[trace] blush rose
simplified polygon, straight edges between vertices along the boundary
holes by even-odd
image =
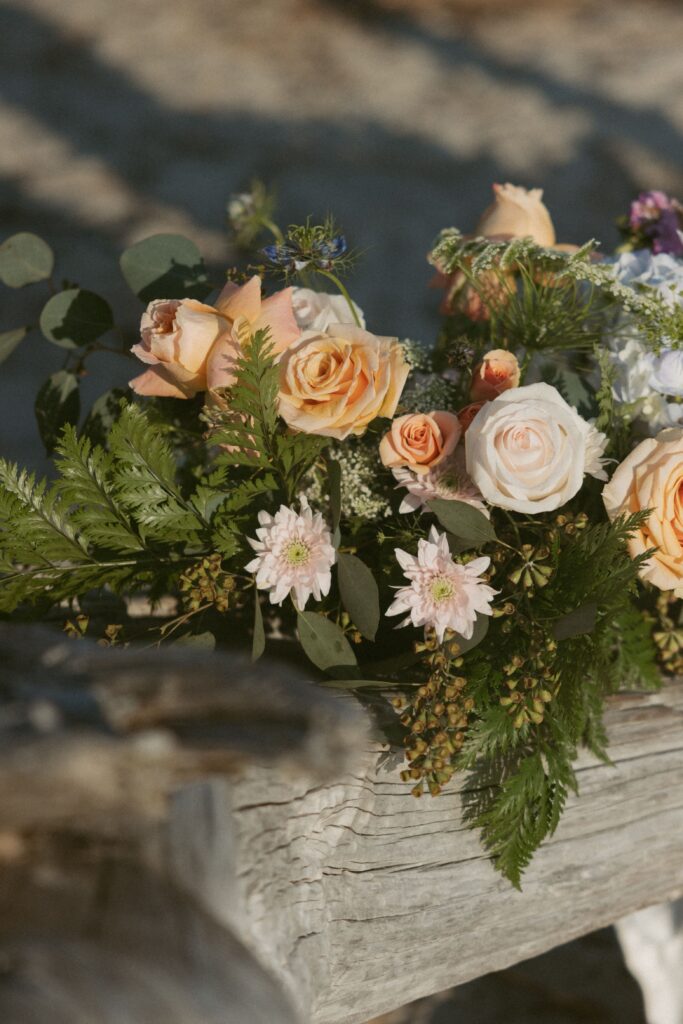
[[[234,384],[234,367],[243,343],[259,330],[268,329],[275,353],[279,354],[301,334],[292,309],[291,288],[285,289],[266,299],[262,299],[260,278],[254,276],[244,285],[227,284],[213,307],[192,299],[170,300],[155,300],[148,305],[141,322],[141,341],[131,350],[149,368],[130,382],[131,388],[139,395],[189,398],[199,392]]]
[[[564,400],[556,389],[543,382],[506,391],[482,407],[475,417],[465,435],[467,471],[485,498],[492,505],[523,513],[533,514],[557,509],[571,499],[581,488],[585,472],[596,475],[602,471],[600,458],[606,439],[585,421]]]

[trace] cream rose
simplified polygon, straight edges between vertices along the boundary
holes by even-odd
[[[261,280],[256,275],[243,285],[227,284],[213,307],[192,299],[172,300],[156,300],[150,303],[141,320],[141,342],[132,348],[133,353],[150,368],[130,382],[130,387],[139,395],[188,398],[200,392],[234,383],[234,366],[243,342],[259,330],[268,329],[275,353],[279,353],[301,334],[292,310],[291,288],[285,289],[264,300],[261,296]]]
[[[399,417],[394,420],[388,433],[381,440],[379,450],[382,463],[389,468],[408,467],[418,474],[424,474],[448,457],[453,451],[463,431],[457,416],[451,413],[438,411],[427,414],[410,414]]]
[[[470,397],[473,402],[492,400],[504,391],[509,389],[518,387],[520,379],[520,367],[515,354],[503,349],[489,351],[473,371],[470,392]]]
[[[304,332],[300,340],[283,354],[280,364],[279,412],[290,427],[299,431],[342,439],[351,434],[361,434],[372,420],[379,416],[392,417],[410,369],[395,338],[375,336],[364,330],[349,324],[334,324],[325,332]]]
[[[342,295],[315,291],[309,288],[295,287],[292,292],[292,303],[294,315],[301,330],[325,331],[333,323],[355,323],[349,304]],[[353,306],[362,328],[366,326],[363,312],[354,302]]]
[[[482,407],[475,417],[465,435],[467,471],[489,504],[519,512],[533,514],[560,508],[580,490],[586,471],[594,474],[600,460],[593,449],[598,435],[604,448],[605,440],[565,402],[556,389],[543,382],[506,391]],[[587,466],[587,448],[591,442],[591,464]]]
[[[661,590],[674,592],[676,597],[683,597],[683,429],[670,427],[656,436],[642,441],[617,468],[612,478],[603,490],[603,500],[610,519],[642,510],[652,509],[648,519],[632,536],[628,544],[630,554],[635,557],[654,547],[658,548],[641,569],[642,578]]]
[[[541,189],[529,189],[509,184],[493,184],[494,201],[483,213],[475,230],[475,235],[504,238],[530,237],[541,246],[552,247],[556,244],[556,235],[550,215],[542,200],[543,193]]]

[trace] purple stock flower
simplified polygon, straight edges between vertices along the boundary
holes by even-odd
[[[640,193],[637,199],[632,202],[629,217],[629,224],[632,230],[639,233],[651,241],[651,245],[653,253],[667,253],[675,255],[683,255],[683,208],[679,202],[658,189]]]

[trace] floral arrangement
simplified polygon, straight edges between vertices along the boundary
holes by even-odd
[[[580,247],[559,243],[540,191],[500,185],[472,234],[445,229],[428,255],[443,295],[441,332],[432,346],[374,333],[344,282],[357,259],[332,221],[279,228],[271,195],[258,183],[228,203],[237,260],[221,286],[210,281],[197,247],[178,235],[158,235],[135,244],[121,256],[122,274],[143,305],[139,337],[129,338],[102,297],[68,282],[55,286],[52,251],[36,235],[17,234],[0,246],[0,279],[11,288],[47,283],[52,293],[37,317],[44,339],[64,350],[64,367],[42,384],[36,402],[37,425],[56,469],[49,483],[0,461],[0,615],[57,619],[72,637],[91,636],[110,648],[141,642],[226,646],[305,660],[320,684],[350,689],[384,707],[387,739],[405,750],[404,779],[415,794],[438,794],[457,772],[467,774],[466,813],[501,872],[517,886],[537,846],[554,831],[577,778],[572,766],[581,745],[607,760],[602,714],[605,697],[623,687],[652,688],[683,667],[680,601],[683,591],[683,227],[681,205],[657,191],[641,195],[621,224],[625,243],[614,256],[601,257],[593,240]],[[78,387],[92,357],[106,349],[136,361],[129,391],[109,390],[81,418]],[[0,334],[0,360],[8,357],[30,329],[24,326]]]

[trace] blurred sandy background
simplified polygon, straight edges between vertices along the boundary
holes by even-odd
[[[579,242],[594,234],[614,244],[613,219],[643,185],[683,192],[683,4],[640,0],[609,2],[489,0],[137,0],[4,0],[0,4],[0,236],[31,229],[47,238],[59,255],[58,276],[102,292],[131,325],[140,312],[117,272],[120,248],[152,231],[177,230],[194,238],[218,269],[229,260],[224,220],[226,196],[256,175],[278,186],[284,222],[334,210],[353,244],[368,252],[352,286],[376,331],[430,339],[434,333],[436,296],[425,289],[430,274],[423,257],[438,228],[452,223],[471,228],[495,180],[543,186],[562,241]],[[35,463],[40,457],[30,409],[38,383],[61,365],[62,353],[35,336],[0,368],[0,453]],[[0,331],[26,321],[38,295],[1,289]],[[85,390],[92,397],[131,375],[125,361],[98,357]]]
[[[334,211],[353,245],[368,251],[352,288],[377,332],[430,339],[438,323],[424,255],[437,230],[448,223],[471,228],[495,180],[543,187],[562,242],[580,242],[595,234],[609,247],[617,241],[612,222],[641,187],[658,187],[683,196],[683,3],[653,0],[520,2],[515,0],[111,0],[3,0],[0,4],[0,238],[22,229],[42,234],[58,253],[58,276],[102,292],[125,322],[132,324],[140,312],[118,274],[117,258],[123,246],[156,230],[179,231],[195,239],[216,269],[230,260],[224,223],[226,198],[256,176],[277,186],[285,223]],[[642,1024],[638,992],[625,974],[609,932],[542,959],[389,1018],[392,1024],[517,1024],[523,1021]],[[37,465],[42,461],[31,409],[37,385],[61,364],[63,353],[36,337],[29,339],[0,369],[0,453]],[[40,292],[1,290],[0,331],[25,322]],[[90,398],[131,375],[123,360],[99,358],[85,387]]]

